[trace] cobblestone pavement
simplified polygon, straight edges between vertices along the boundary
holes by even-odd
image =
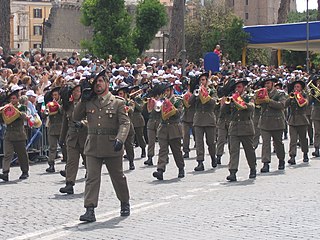
[[[259,174],[256,180],[248,180],[249,170],[242,150],[240,168],[238,174],[238,182],[229,183],[224,179],[228,174],[227,166],[228,158],[227,152],[223,157],[221,166],[213,170],[210,166],[210,156],[205,161],[206,171],[197,173],[192,170],[196,166],[195,155],[194,148],[190,154],[190,159],[186,160],[186,178],[177,180],[177,169],[171,155],[164,181],[157,181],[151,176],[156,167],[145,167],[142,162],[146,159],[137,159],[135,171],[125,171],[130,189],[132,211],[130,217],[125,218],[119,217],[119,204],[112,187],[105,167],[103,171],[99,205],[96,209],[97,222],[85,224],[78,221],[80,215],[84,213],[83,202],[84,179],[85,171],[82,167],[79,172],[74,195],[63,195],[59,193],[59,188],[64,186],[64,180],[58,173],[52,174],[45,173],[46,164],[31,165],[30,178],[24,181],[17,180],[20,174],[19,168],[11,168],[10,183],[0,183],[1,222],[0,239],[134,239],[164,239],[168,240],[191,239],[320,239],[320,208],[319,172],[320,164],[320,159],[311,158],[309,164],[303,163],[301,152],[297,158],[297,165],[292,167],[287,166],[285,171],[278,171],[276,155],[272,156],[271,172],[263,175]],[[56,170],[64,169],[63,163],[57,163]],[[140,157],[140,149],[136,148],[135,153]],[[128,169],[128,162],[124,161],[124,169]],[[261,144],[256,155],[261,154]],[[287,148],[289,140],[284,140]],[[258,161],[258,170],[262,162]]]

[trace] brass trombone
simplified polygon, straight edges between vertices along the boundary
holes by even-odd
[[[308,94],[313,97],[318,101],[320,102],[320,90],[316,85],[315,86],[311,80],[307,85],[308,89]]]

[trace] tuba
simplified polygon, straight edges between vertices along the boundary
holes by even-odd
[[[314,98],[318,101],[320,102],[320,89],[311,81],[307,84],[308,88],[308,94]]]

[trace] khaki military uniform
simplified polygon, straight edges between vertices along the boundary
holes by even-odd
[[[213,98],[206,103],[202,104],[199,98],[192,95],[189,100],[189,105],[195,104],[195,112],[193,122],[195,133],[196,151],[197,157],[197,161],[204,161],[205,157],[204,152],[205,154],[204,145],[204,134],[206,137],[206,142],[208,147],[209,153],[211,157],[215,157],[216,149],[216,119],[214,111],[216,103],[215,98]]]
[[[150,113],[149,115],[149,119],[147,125],[148,142],[147,155],[148,158],[153,157],[154,157],[155,153],[155,146],[157,134],[157,132],[161,119],[161,112],[158,112],[153,109]]]
[[[193,103],[189,108],[185,107],[182,115],[182,119],[183,135],[183,152],[188,153],[190,152],[190,129],[191,129],[194,136],[193,120],[195,112],[195,106]]]
[[[58,113],[54,115],[49,115],[48,134],[49,152],[49,156],[48,163],[50,164],[54,164],[56,158],[57,150],[57,144],[60,138],[60,134],[62,126],[62,123],[63,113],[61,109],[59,109]],[[67,160],[67,153],[66,146],[63,146],[61,150],[62,150],[63,158]]]
[[[125,111],[125,102],[118,97],[114,96],[109,92],[109,93],[101,99],[96,97],[87,102],[80,102],[76,107],[74,111],[74,117],[75,121],[79,121],[86,117],[88,122],[88,134],[84,148],[84,153],[87,157],[87,178],[85,187],[84,202],[84,207],[97,207],[101,178],[101,171],[103,162],[107,168],[118,199],[122,202],[129,202],[129,192],[125,175],[123,173],[123,149],[118,152],[114,152],[114,143],[117,138],[124,143],[128,134],[130,126],[130,121],[128,116]]]
[[[308,141],[306,135],[309,122],[306,114],[307,106],[301,107],[299,107],[296,100],[294,99],[288,98],[285,103],[285,107],[290,107],[290,111],[288,120],[290,139],[290,144],[289,153],[290,157],[294,157],[296,156],[297,148],[297,144],[298,140],[300,140],[301,148],[303,153],[307,153],[308,151]],[[306,97],[305,93],[303,96]]]
[[[320,148],[320,102],[317,100],[313,98],[312,97],[313,105],[314,103],[311,115],[311,118],[314,125],[314,147],[316,148]]]
[[[231,112],[230,105],[226,104],[220,107],[220,111],[217,122],[217,127],[218,131],[217,132],[218,135],[217,140],[217,156],[222,156],[224,152],[224,147],[228,137],[228,132],[231,116]]]
[[[309,124],[308,125],[308,136],[310,141],[310,145],[312,143],[313,145],[314,134],[313,127],[312,118],[311,120],[312,107],[311,98],[307,100],[309,100],[309,103],[306,109],[306,115],[308,119]]]
[[[124,147],[126,151],[126,155],[129,162],[132,161],[130,162],[134,161],[134,144],[135,132],[133,124],[131,120],[133,111],[133,109],[129,108],[128,114],[130,121],[130,129],[127,137],[125,142],[124,143]]]
[[[83,126],[81,128],[77,128],[75,122],[73,118],[73,113],[76,103],[70,105],[70,106],[63,114],[62,126],[60,136],[60,142],[65,142],[66,139],[67,155],[68,159],[66,165],[66,182],[75,183],[76,178],[79,166],[79,160],[80,154],[86,166],[86,157],[84,154],[84,144],[86,140],[87,134],[87,128],[85,119],[82,119]]]
[[[28,156],[26,150],[26,142],[27,138],[24,127],[24,121],[25,115],[23,114],[19,118],[10,124],[8,124],[5,132],[3,145],[4,149],[4,156],[2,160],[2,169],[3,173],[9,173],[10,169],[11,159],[12,161],[15,152],[17,153],[19,162],[20,168],[23,173],[28,173],[29,169],[29,161]]]
[[[166,120],[161,119],[161,122],[159,126],[158,131],[159,147],[160,147],[159,151],[159,155],[157,167],[157,170],[161,170],[164,172],[166,167],[169,151],[169,146],[170,146],[176,165],[179,169],[183,169],[185,165],[181,149],[182,127],[180,122],[180,118],[182,111],[182,102],[173,96],[172,96],[170,100],[173,103],[177,110],[176,114]]]
[[[146,143],[144,137],[144,130],[145,122],[143,117],[141,113],[142,111],[143,106],[143,102],[141,98],[136,98],[135,101],[135,106],[134,111],[132,114],[131,118],[130,118],[133,124],[135,132],[136,139],[138,144],[140,148],[145,149],[146,147]]]
[[[258,126],[261,131],[262,141],[262,163],[271,163],[271,137],[272,137],[277,156],[280,161],[284,161],[285,155],[284,146],[282,140],[282,134],[285,127],[285,117],[284,112],[286,97],[285,93],[276,89],[272,89],[269,93],[270,102],[261,104],[261,114]]]
[[[256,166],[256,157],[255,150],[253,145],[254,129],[253,119],[252,119],[254,108],[255,108],[253,103],[247,103],[247,109],[242,110],[238,110],[233,102],[230,103],[231,113],[231,117],[229,129],[229,134],[230,140],[229,138],[230,145],[229,149],[230,157],[229,166],[229,170],[234,170],[235,173],[238,170],[240,154],[240,144],[241,142],[244,149],[248,164],[251,170],[255,170]],[[225,104],[222,108],[227,108]],[[242,96],[243,100],[246,96]]]
[[[253,140],[253,144],[255,149],[258,147],[259,143],[260,135],[261,135],[259,127],[258,128],[259,121],[261,114],[261,107],[260,105],[256,105],[255,108],[253,115],[253,121],[254,125],[255,133]]]

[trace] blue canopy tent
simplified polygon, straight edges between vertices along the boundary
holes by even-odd
[[[250,36],[248,40],[248,48],[268,48],[282,50],[306,51],[307,31],[307,22],[302,23],[280,24],[271,25],[267,25],[249,26],[243,28],[245,32],[249,33]],[[314,52],[320,53],[320,20],[315,22],[309,22],[309,51]],[[243,57],[245,58],[245,49]]]

